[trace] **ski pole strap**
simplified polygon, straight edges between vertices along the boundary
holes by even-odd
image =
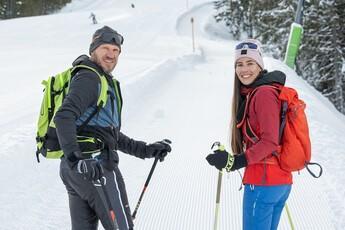
[[[306,168],[310,174],[311,175],[315,178],[318,178],[322,175],[323,171],[322,166],[319,164],[315,162],[307,162],[305,165]],[[319,169],[319,174],[317,175],[315,175],[308,166],[311,166],[309,165],[314,165],[318,166],[320,170]]]
[[[226,172],[229,172],[227,173],[231,172],[231,169],[234,163],[234,156],[230,154],[228,154],[228,157],[226,167],[225,165]]]

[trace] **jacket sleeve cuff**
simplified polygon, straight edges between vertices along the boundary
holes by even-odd
[[[71,169],[77,164],[80,159],[78,158],[74,152],[69,152],[71,153],[65,154],[65,155],[67,162],[67,163]]]
[[[242,154],[235,155],[235,159],[233,167],[231,169],[232,171],[240,169],[247,166],[248,164],[246,156],[244,153],[240,153]]]
[[[146,158],[146,143],[142,141],[138,141],[131,138],[130,138],[121,132],[119,134],[118,149],[123,152],[134,156],[142,159]]]

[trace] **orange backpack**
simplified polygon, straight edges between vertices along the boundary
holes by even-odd
[[[254,89],[247,97],[244,122],[246,126],[246,134],[254,143],[258,141],[258,137],[250,126],[247,114],[247,109],[251,98],[260,87],[268,87],[276,89],[279,93],[279,98],[282,102],[281,115],[281,122],[279,134],[280,145],[276,152],[272,153],[273,155],[277,156],[280,167],[284,170],[292,172],[302,170],[300,169],[306,168],[311,175],[316,178],[320,177],[322,174],[322,167],[317,163],[310,162],[311,158],[311,147],[308,124],[305,112],[306,104],[300,98],[299,100],[297,92],[295,89],[283,86],[269,85],[263,85],[265,86],[260,86]],[[318,177],[308,168],[308,165],[317,165],[320,169]]]

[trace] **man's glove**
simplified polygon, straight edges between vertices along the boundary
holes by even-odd
[[[103,176],[104,172],[103,168],[99,161],[91,158],[92,159],[89,159],[79,160],[77,165],[76,166],[77,172],[83,175],[85,179],[92,180],[97,180],[101,178]]]
[[[247,161],[244,153],[236,155],[229,154],[227,151],[218,149],[219,150],[215,150],[213,154],[209,154],[206,158],[206,159],[210,165],[214,166],[219,170],[223,170],[221,169],[225,168],[227,172],[234,171],[244,167],[247,166]]]
[[[100,162],[96,159],[91,158],[89,159],[81,159],[82,157],[82,153],[78,151],[79,152],[74,152],[68,155],[67,160],[67,162],[71,169],[76,171],[84,176],[84,179],[92,180],[96,180],[101,178],[103,176],[104,172],[103,168]]]
[[[155,143],[150,144],[146,145],[146,157],[149,158],[153,158],[151,157],[158,158],[162,162],[169,152],[171,152],[171,148],[170,144],[173,143],[169,140],[167,139],[163,139],[165,140],[155,142]]]

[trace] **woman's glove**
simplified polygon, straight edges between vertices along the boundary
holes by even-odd
[[[227,152],[226,150],[218,149],[219,150],[215,150],[212,154],[209,154],[206,158],[206,159],[210,165],[214,166],[219,170],[223,170],[221,169],[225,168],[227,172],[234,171],[247,166],[247,161],[244,153],[239,154],[237,155],[233,155]]]

